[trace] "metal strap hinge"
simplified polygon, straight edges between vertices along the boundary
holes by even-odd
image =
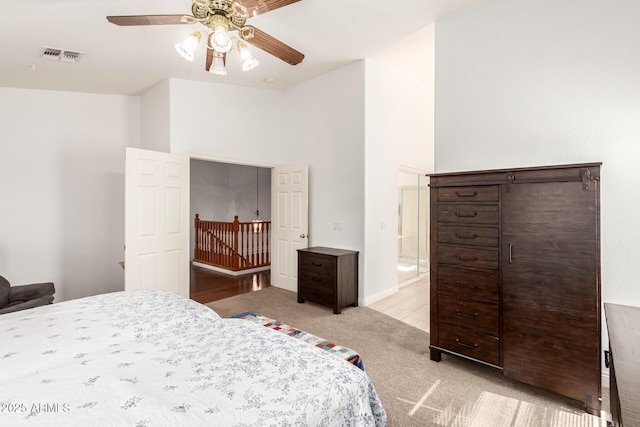
[[[506,187],[506,191],[509,192],[511,191],[511,184],[512,186],[514,179],[515,181],[515,175],[512,173],[508,173],[506,177],[506,183],[507,183]]]
[[[599,178],[598,176],[594,176],[589,169],[585,168],[581,170],[581,175],[583,186],[584,191],[589,191],[595,188],[595,186],[592,186],[591,183],[600,179]]]

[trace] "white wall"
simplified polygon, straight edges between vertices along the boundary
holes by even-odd
[[[123,270],[117,263],[123,259],[124,230],[124,155],[126,146],[138,146],[140,135],[139,97],[132,97],[0,88],[0,129],[4,130],[0,150],[0,197],[2,208],[0,224],[0,274],[16,285],[48,280],[55,283],[57,301],[123,289]]]
[[[282,95],[280,91],[258,89],[174,79],[170,79],[170,148],[172,153],[192,153],[212,155],[220,159],[239,160],[261,164],[276,163],[278,159],[278,146],[287,123],[288,106],[282,104]]]
[[[170,87],[169,80],[164,81],[149,89],[141,96],[141,148],[155,151],[166,152],[170,152],[170,120],[171,116],[170,101]]]
[[[360,61],[307,81],[284,91],[284,102],[290,110],[281,126],[287,133],[283,135],[279,159],[280,163],[309,163],[309,202],[310,214],[309,223],[309,246],[326,246],[359,251],[359,269],[360,273],[359,298],[368,292],[369,281],[363,274],[364,238],[363,231],[364,209],[364,62]],[[334,229],[334,223],[341,223],[342,230]]]
[[[433,170],[434,129],[433,124],[434,29],[432,25],[380,53],[366,63],[366,108],[365,189],[365,243],[366,251],[365,276],[367,280],[367,303],[377,300],[397,290],[398,224],[398,173],[400,169],[408,169],[425,173]],[[418,64],[404,62],[393,53],[397,47],[406,44],[413,44],[411,59]]]
[[[637,214],[640,210],[638,165],[640,158],[640,57],[637,53],[640,36],[640,2],[632,0],[569,0],[559,1],[495,0],[443,20],[437,24],[436,51],[436,171],[446,171],[602,161],[601,196],[602,300],[606,302],[640,306],[640,289],[635,265],[640,254],[640,232],[637,226]],[[606,330],[603,326],[603,348],[608,346]]]
[[[602,235],[602,295],[605,302],[640,305],[640,288],[635,267],[640,251],[640,233],[636,225],[640,202],[637,189],[640,183],[637,172],[640,150],[640,57],[637,53],[640,36],[640,2],[624,0],[575,0],[553,1],[497,0],[442,21],[437,26],[436,55],[436,170],[445,171],[602,161],[601,193]]]

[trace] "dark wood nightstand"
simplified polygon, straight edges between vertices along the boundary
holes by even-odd
[[[354,251],[324,247],[313,247],[304,249],[298,249],[298,303],[303,303],[307,300],[332,307],[334,314],[340,314],[342,308],[350,305],[354,307],[358,307],[358,252]]]

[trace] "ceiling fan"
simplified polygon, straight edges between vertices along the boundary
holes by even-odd
[[[237,48],[243,60],[246,58],[254,61],[243,61],[243,69],[249,69],[257,65],[257,61],[253,59],[242,41],[245,41],[292,65],[297,65],[304,59],[305,55],[255,27],[246,24],[247,19],[300,1],[301,0],[192,0],[192,15],[177,14],[169,15],[106,16],[108,21],[119,26],[190,24],[200,23],[208,28],[207,41],[207,55],[205,69],[215,74],[226,74],[224,67],[226,56],[233,46],[233,38],[228,32],[236,30],[241,40],[237,40]],[[184,41],[189,47],[189,52],[184,51],[184,46],[176,45],[176,49],[188,60],[193,60],[193,53],[201,37],[200,32],[195,32],[190,35],[192,40],[188,39]]]

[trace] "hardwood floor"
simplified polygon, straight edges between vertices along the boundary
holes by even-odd
[[[270,286],[270,270],[266,270],[256,273],[239,276],[230,276],[210,270],[205,268],[192,265],[190,279],[190,298],[201,303],[206,303],[245,293],[262,289],[266,287]]]
[[[234,277],[196,266],[191,266],[190,293],[191,299],[201,303],[206,303],[253,291],[259,290],[270,286],[270,269],[257,273]],[[425,278],[414,283],[403,287],[395,294],[367,306],[425,331],[429,332],[429,279]]]
[[[409,285],[401,287],[398,292],[368,306],[370,308],[381,312],[425,331],[429,332],[430,302],[430,297],[429,278],[427,277],[417,281]]]

